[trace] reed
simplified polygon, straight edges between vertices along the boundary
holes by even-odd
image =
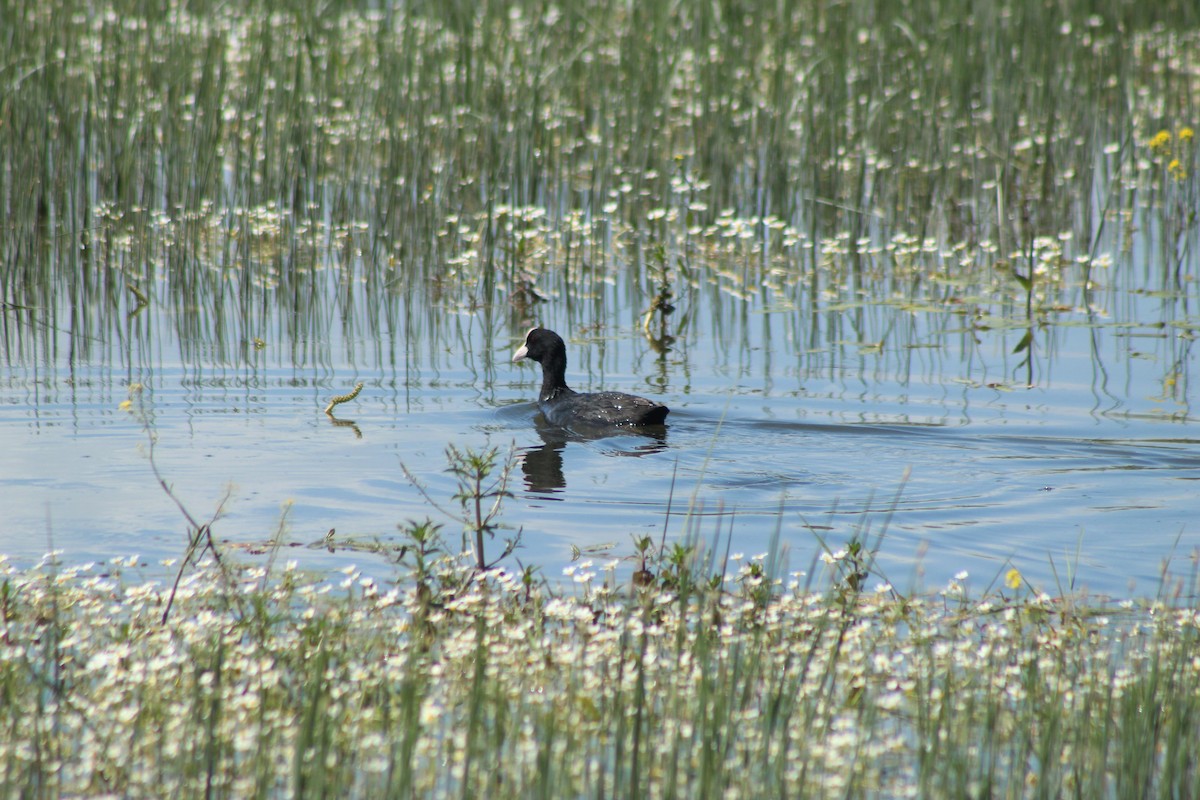
[[[480,573],[470,553],[440,562],[444,582],[380,581],[348,567],[338,582],[304,575],[290,562],[263,582],[261,569],[247,566],[237,586],[213,562],[184,576],[167,626],[160,617],[171,588],[133,558],[67,568],[52,555],[29,569],[2,566],[0,605],[4,620],[0,683],[0,789],[30,797],[95,794],[243,797],[340,792],[355,797],[503,794],[511,797],[741,794],[830,797],[1066,794],[1187,796],[1196,792],[1200,679],[1195,576],[1170,598],[1113,604],[1041,594],[1022,586],[973,595],[964,577],[939,590],[900,595],[886,586],[849,590],[835,566],[808,590],[800,577],[764,571],[765,556],[733,556],[726,569],[632,587],[618,583],[616,564],[576,563],[566,584],[529,585],[503,567]],[[690,569],[713,562],[693,549]]]
[[[968,11],[956,3],[677,4],[663,8],[600,0],[558,8],[537,3],[415,4],[374,10],[351,4],[213,5],[53,2],[0,7],[6,37],[0,109],[0,299],[22,321],[4,341],[9,354],[54,351],[56,324],[83,358],[107,341],[153,341],[155,325],[174,324],[186,359],[261,360],[245,343],[265,341],[292,363],[325,363],[331,325],[386,345],[450,337],[448,322],[418,313],[424,307],[500,309],[490,327],[523,327],[535,296],[559,298],[573,328],[606,323],[604,289],[615,273],[635,270],[629,327],[667,281],[685,286],[675,304],[689,309],[704,290],[721,306],[768,292],[773,310],[793,310],[790,335],[813,346],[812,313],[825,293],[929,310],[978,301],[986,315],[1012,325],[1054,321],[1054,309],[1092,306],[1091,279],[1123,259],[1139,234],[1159,264],[1127,279],[1148,291],[1185,287],[1195,264],[1195,89],[1190,79],[1196,12],[1187,2],[1090,6],[1013,1]],[[898,321],[864,315],[864,343],[879,343]],[[684,313],[661,336],[681,336],[696,317]],[[1034,280],[1024,293],[1012,275]]]

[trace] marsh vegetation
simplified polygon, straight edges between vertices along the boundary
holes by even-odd
[[[1200,15],[1191,3],[723,2],[136,3],[0,2],[0,438],[0,552],[16,553],[0,581],[0,788],[24,796],[756,796],[1191,796],[1197,792],[1197,660],[1194,367],[1200,268],[1197,246]],[[515,342],[535,322],[563,332],[583,388],[623,388],[665,400],[673,410],[666,439],[579,441],[539,425],[528,404],[534,379],[506,364]]]
[[[937,592],[905,596],[889,586],[858,590],[849,552],[829,553],[821,576],[776,574],[773,554],[725,555],[677,544],[637,588],[616,581],[616,562],[574,564],[556,591],[502,567],[482,573],[425,537],[411,569],[384,584],[349,567],[336,581],[303,574],[294,561],[232,574],[211,563],[189,572],[163,625],[164,587],[131,558],[67,568],[52,559],[22,571],[0,562],[0,694],[0,787],[7,796],[352,797],[678,797],[1191,796],[1196,792],[1200,679],[1196,577],[1171,584],[1192,601],[1173,595],[1103,606],[1031,592],[1018,575],[978,595],[956,580]]]

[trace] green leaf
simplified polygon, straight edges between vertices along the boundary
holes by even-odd
[[[1020,353],[1028,349],[1032,343],[1033,339],[1033,329],[1028,329],[1022,338],[1018,343],[1012,352],[1015,354]]]

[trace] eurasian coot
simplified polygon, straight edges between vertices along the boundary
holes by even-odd
[[[566,360],[566,346],[561,337],[551,330],[536,327],[529,330],[522,345],[513,355],[512,362],[529,358],[542,364],[543,381],[538,401],[539,407],[547,419],[555,425],[570,427],[574,424],[589,426],[638,426],[661,425],[669,411],[668,407],[645,398],[620,392],[578,393],[569,388],[565,382]]]

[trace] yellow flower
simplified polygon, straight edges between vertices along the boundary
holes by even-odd
[[[1178,159],[1173,159],[1168,165],[1167,169],[1172,178],[1178,181],[1184,180],[1187,176],[1187,172],[1186,170]]]
[[[1005,579],[1005,583],[1007,587],[1014,590],[1019,588],[1022,583],[1022,577],[1020,573],[1016,568],[1011,568],[1006,574]]]
[[[1148,143],[1149,150],[1157,154],[1162,154],[1169,153],[1172,135],[1166,130],[1160,130]]]
[[[1192,140],[1194,133],[1193,129],[1189,127],[1184,127],[1179,130],[1178,137],[1181,142],[1186,142]]]

